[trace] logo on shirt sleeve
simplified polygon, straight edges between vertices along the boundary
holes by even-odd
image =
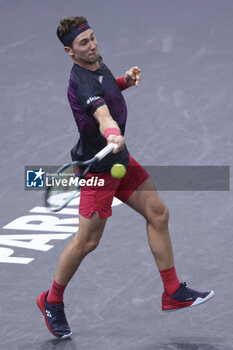
[[[91,104],[90,103],[98,100],[102,98],[98,96],[92,96],[94,97],[89,97],[86,102],[87,104]]]

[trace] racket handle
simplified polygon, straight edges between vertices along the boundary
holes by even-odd
[[[106,155],[110,153],[112,150],[117,148],[118,147],[117,144],[113,143],[109,143],[106,147],[104,147],[101,151],[96,154],[95,158],[97,158],[99,160],[103,159]]]

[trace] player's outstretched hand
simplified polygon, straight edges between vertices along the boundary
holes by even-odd
[[[107,140],[108,144],[111,143],[116,143],[118,147],[111,152],[113,153],[117,153],[123,149],[125,145],[125,141],[123,136],[119,135],[121,136],[113,135],[115,134],[110,134]]]
[[[139,83],[141,80],[141,71],[139,67],[137,66],[133,66],[135,67],[132,67],[128,70],[126,71],[124,76],[125,80],[129,86],[131,86],[135,85],[137,87]]]

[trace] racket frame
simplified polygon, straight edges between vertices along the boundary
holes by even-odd
[[[49,200],[48,202],[50,192],[53,190],[53,186],[48,186],[46,187],[45,200],[46,207],[50,209],[49,210],[53,212],[57,212],[61,210],[66,207],[69,202],[76,197],[79,192],[80,187],[79,183],[81,179],[84,179],[86,175],[90,170],[92,166],[102,159],[111,152],[112,152],[112,150],[117,148],[117,144],[111,143],[109,143],[109,144],[96,154],[92,159],[82,162],[76,161],[68,163],[64,165],[57,170],[55,174],[55,178],[56,176],[58,177],[60,173],[61,173],[66,169],[71,166],[76,165],[82,167],[86,167],[79,178],[78,184],[75,190],[73,190],[67,199],[60,205],[56,207],[52,207],[49,203]]]

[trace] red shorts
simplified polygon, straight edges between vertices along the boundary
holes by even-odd
[[[134,158],[129,155],[130,159],[126,174],[122,179],[116,179],[111,176],[110,172],[100,174],[96,174],[89,172],[85,178],[87,180],[94,177],[95,181],[94,180],[92,186],[89,185],[81,186],[81,195],[79,207],[79,212],[82,216],[86,218],[90,218],[95,211],[98,211],[99,217],[104,218],[110,217],[112,214],[112,209],[111,207],[114,196],[123,202],[124,202],[128,199],[133,192],[150,176],[145,170]],[[104,179],[104,186],[95,185],[94,182],[98,182],[100,179]]]

